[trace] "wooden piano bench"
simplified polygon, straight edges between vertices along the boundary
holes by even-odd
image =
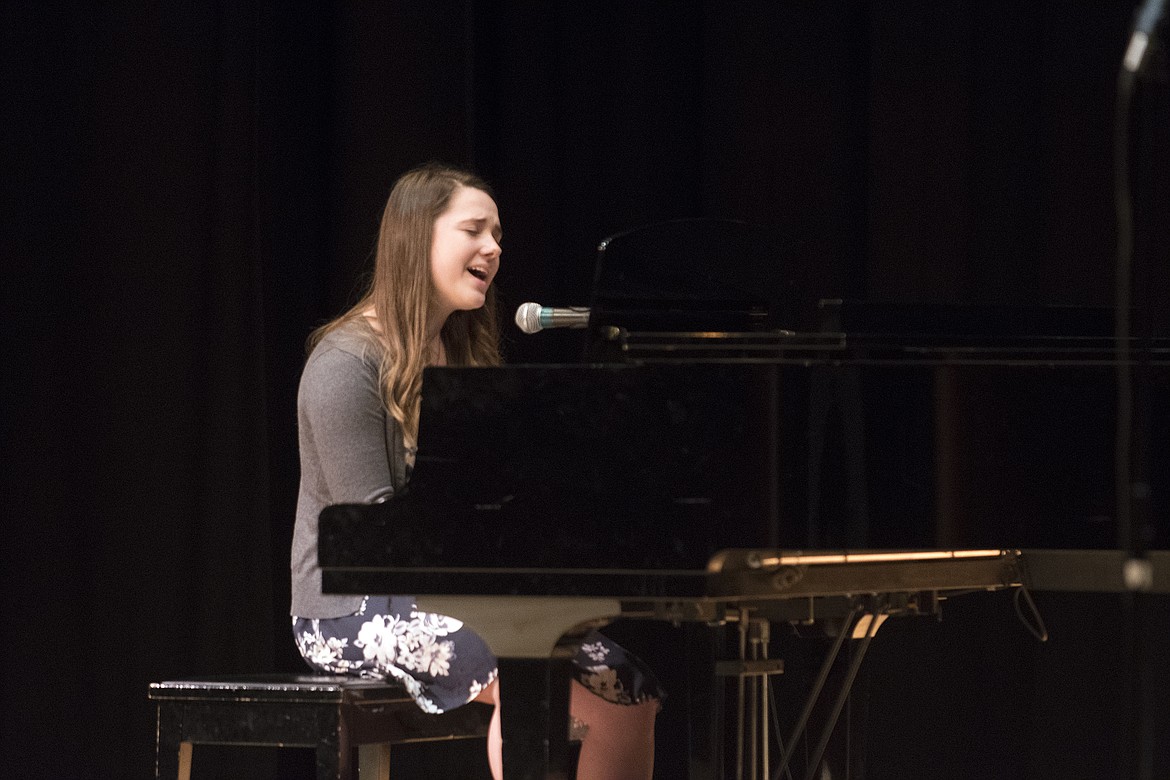
[[[316,748],[317,780],[350,780],[355,777],[353,755],[356,749],[361,780],[388,780],[390,745],[422,741],[486,737],[492,707],[473,703],[440,715],[423,713],[401,685],[382,681],[323,675],[271,674],[265,675],[206,677],[150,683],[149,697],[157,706],[156,778],[190,780],[194,744]]]

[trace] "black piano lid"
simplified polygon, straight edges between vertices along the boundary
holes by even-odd
[[[793,293],[782,242],[777,231],[741,221],[698,218],[658,222],[610,236],[599,243],[590,306],[592,327],[614,326],[636,330],[733,330],[748,331],[788,327]]]
[[[802,293],[791,272],[792,253],[776,230],[734,220],[684,219],[651,224],[611,236],[599,243],[585,356],[590,361],[673,362],[733,361],[788,362],[856,360],[1020,364],[1098,364],[1117,360],[1120,348],[1114,337],[1113,308],[1099,306],[939,301],[862,300],[815,297]],[[1164,334],[1140,327],[1127,347],[1142,360],[1167,361],[1170,345]]]

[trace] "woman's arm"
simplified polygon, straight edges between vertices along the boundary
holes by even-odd
[[[302,458],[302,470],[315,464],[329,503],[365,503],[386,500],[394,491],[387,436],[398,436],[397,424],[386,412],[382,402],[375,368],[357,356],[338,348],[328,347],[315,351],[307,363],[301,381],[298,403],[302,429]]]

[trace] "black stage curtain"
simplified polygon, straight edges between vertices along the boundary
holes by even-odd
[[[153,772],[153,715],[144,698],[149,680],[195,673],[270,669],[279,604],[272,575],[282,556],[271,530],[262,226],[258,223],[257,9],[245,3],[152,6],[16,4],[4,10],[4,74],[11,97],[6,152],[17,174],[9,202],[16,206],[6,261],[5,380],[5,615],[22,658],[4,666],[4,751],[35,777],[144,777]]]
[[[3,666],[3,753],[42,777],[143,777],[152,774],[154,725],[146,683],[180,675],[299,669],[287,622],[287,557],[296,491],[295,389],[307,333],[352,300],[368,262],[382,203],[395,176],[419,162],[436,159],[474,166],[496,186],[507,236],[500,283],[505,313],[524,299],[565,306],[587,300],[596,242],[611,233],[659,219],[688,216],[734,217],[773,226],[791,249],[783,264],[809,303],[817,297],[1104,305],[1111,301],[1113,231],[1110,157],[1113,86],[1132,3],[774,1],[527,4],[505,0],[398,3],[279,4],[268,0],[166,4],[5,4],[0,43],[6,114],[0,125],[4,159],[2,472],[4,524],[2,587],[9,656]],[[1011,759],[996,756],[995,777],[1028,777],[1047,749],[1087,766],[1111,766],[1114,741],[1054,745],[1031,713],[1027,679],[1012,717]],[[511,331],[506,345],[513,360],[574,360],[577,343],[564,333],[528,340]],[[950,747],[931,756],[979,768],[988,751]],[[1037,689],[1034,713],[1060,718],[1049,693]],[[1074,724],[1098,736],[1107,726]],[[301,771],[267,765],[256,773]]]

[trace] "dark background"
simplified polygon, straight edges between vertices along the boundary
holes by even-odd
[[[1135,4],[1126,2],[776,0],[601,3],[441,2],[302,4],[226,0],[206,3],[102,4],[9,3],[0,14],[3,176],[3,472],[3,755],[37,777],[102,778],[152,775],[154,727],[147,682],[191,674],[300,669],[287,625],[287,565],[297,478],[294,402],[305,336],[355,298],[370,258],[380,210],[396,176],[430,158],[471,166],[494,184],[507,236],[499,286],[505,313],[525,299],[561,305],[586,302],[597,241],[613,232],[672,217],[731,217],[773,227],[791,249],[784,270],[807,296],[979,303],[1107,305],[1112,302],[1114,243],[1112,140],[1115,81]],[[1123,677],[1115,603],[1105,596],[1075,600],[1042,596],[1057,642],[1036,646],[991,602],[976,640],[962,620],[923,629],[900,628],[874,661],[902,668],[915,652],[933,676],[908,670],[873,700],[891,703],[870,738],[873,777],[1116,777]],[[509,326],[506,348],[512,361],[573,360],[576,343],[566,333],[528,339]],[[1166,169],[1164,131],[1138,160],[1154,162],[1154,182]],[[1155,299],[1168,263],[1160,253],[1140,288]],[[1161,195],[1139,214],[1153,226],[1166,205]],[[1146,87],[1149,106],[1165,96],[1162,87]]]

